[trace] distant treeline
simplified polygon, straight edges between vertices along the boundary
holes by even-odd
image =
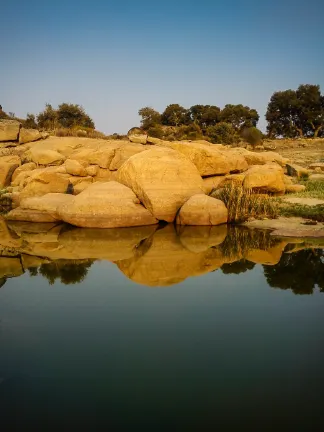
[[[159,138],[190,139],[198,139],[202,137],[209,139],[213,142],[227,143],[229,144],[242,137],[250,141],[257,141],[263,134],[256,128],[259,118],[258,112],[254,109],[247,106],[226,104],[223,110],[214,105],[195,105],[187,109],[177,104],[171,104],[161,113],[150,107],[140,108],[139,113],[141,120],[141,127],[151,135]],[[271,98],[266,112],[267,128],[267,137],[272,138],[284,137],[289,138],[303,137],[308,138],[324,137],[324,97],[320,91],[320,85],[299,85],[298,90],[290,90],[275,92]]]
[[[138,113],[141,118],[141,128],[151,136],[164,139],[173,140],[188,139],[186,140],[206,139],[214,143],[232,144],[242,139],[248,142],[254,146],[260,143],[264,137],[273,138],[294,138],[298,137],[309,138],[324,137],[324,97],[321,93],[319,85],[304,84],[299,86],[297,90],[288,90],[275,92],[271,97],[266,113],[267,127],[267,132],[265,136],[257,127],[259,116],[257,110],[241,104],[235,105],[228,104],[222,109],[215,105],[194,105],[187,109],[178,104],[169,104],[161,114],[152,107],[141,108]],[[17,119],[27,128],[34,128],[53,132],[60,136],[68,135],[89,136],[101,138],[106,136],[96,131],[94,122],[81,105],[68,103],[62,103],[55,109],[49,104],[45,104],[45,109],[36,116],[28,113],[26,119]],[[0,104],[0,118],[16,119],[15,114],[3,111]],[[111,138],[117,138],[121,135],[115,134]]]

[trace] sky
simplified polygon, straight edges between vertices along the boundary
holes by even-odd
[[[161,112],[170,104],[178,103],[187,108],[196,104],[209,104],[221,107],[228,103],[247,105],[258,110],[260,116],[259,127],[265,131],[266,123],[264,117],[269,100],[274,91],[297,88],[299,84],[319,84],[324,94],[324,2],[320,0],[221,0],[166,0],[162,1],[132,0],[51,0],[17,0],[2,2],[0,20],[2,35],[0,47],[0,102],[5,112],[14,112],[16,116],[24,118],[28,112],[38,114],[48,102],[55,107],[62,102],[81,104],[95,122],[97,129],[106,133],[124,133],[141,122],[137,112],[141,107],[150,106]]]

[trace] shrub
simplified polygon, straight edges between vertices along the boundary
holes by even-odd
[[[213,126],[208,127],[206,131],[207,136],[210,138],[212,143],[228,144],[229,145],[234,143],[236,139],[236,132],[232,125],[228,123],[222,122],[219,123]]]
[[[150,136],[156,138],[162,139],[164,135],[164,133],[163,128],[159,125],[153,125],[155,126],[151,126],[147,131],[148,136]]]
[[[201,139],[203,138],[203,134],[201,128],[196,124],[191,124],[187,126],[183,126],[179,127],[176,133],[176,138],[180,140],[196,140]]]
[[[243,129],[242,133],[242,137],[254,148],[258,145],[260,145],[262,142],[263,135],[261,131],[255,127],[249,127],[251,128],[247,128]]]
[[[267,217],[272,218],[276,218],[278,213],[277,205],[274,200],[267,195],[254,194],[251,190],[246,190],[241,187],[230,184],[221,189],[214,191],[212,191],[211,196],[219,199],[223,201],[228,210],[228,222],[233,223],[240,223],[246,221],[251,217],[258,218]]]

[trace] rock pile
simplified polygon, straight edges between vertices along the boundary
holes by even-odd
[[[232,184],[260,193],[283,194],[293,186],[284,171],[288,161],[275,152],[252,152],[245,149],[211,144],[205,141],[186,142],[182,141],[169,142],[148,137],[137,130],[130,135],[128,140],[111,140],[67,137],[63,138],[53,137],[20,145],[27,133],[14,122],[0,121],[0,138],[15,139],[15,146],[7,156],[8,149],[0,150],[0,186],[6,197],[11,199],[14,210],[6,215],[7,219],[31,221],[60,220],[81,227],[122,227],[153,224],[159,221],[174,222],[186,225],[215,225],[227,222],[227,211],[223,204],[208,196],[212,190]]]

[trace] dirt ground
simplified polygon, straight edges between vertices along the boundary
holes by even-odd
[[[304,167],[308,167],[311,164],[315,162],[324,162],[324,139],[311,139],[305,140],[299,139],[301,140],[278,140],[266,141],[265,144],[266,146],[277,147],[273,151],[277,152],[286,158],[290,159],[294,163]]]

